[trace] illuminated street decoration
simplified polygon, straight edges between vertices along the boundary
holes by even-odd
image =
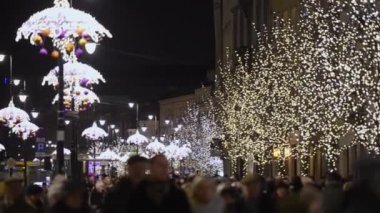
[[[20,109],[14,106],[13,99],[10,100],[8,107],[4,108],[0,110],[0,123],[9,128],[13,128],[16,125],[24,121],[29,121],[30,119],[29,115],[25,111]]]
[[[95,70],[92,66],[78,62],[68,62],[64,64],[64,80],[66,87],[73,85],[79,85],[84,87],[88,87],[94,84],[98,84],[101,82],[105,83],[105,80],[99,71]],[[44,78],[42,84],[43,85],[47,84],[56,87],[58,86],[58,67],[56,67],[47,74]]]
[[[105,151],[100,153],[98,157],[95,159],[104,160],[110,160],[114,161],[115,160],[119,160],[120,158],[120,157],[116,152],[109,150],[111,149],[106,149]]]
[[[182,121],[182,127],[176,134],[180,141],[188,144],[191,151],[187,157],[192,161],[190,166],[201,172],[206,173],[210,171],[209,159],[211,155],[211,144],[215,138],[221,138],[221,130],[216,123],[214,119],[214,114],[210,111],[202,111],[199,104],[188,104],[183,116]],[[206,96],[204,100],[207,100]]]
[[[128,137],[127,142],[129,144],[133,144],[139,146],[143,145],[144,144],[149,142],[148,138],[141,134],[140,134],[138,130],[136,130],[136,133]]]
[[[17,135],[24,140],[26,140],[29,138],[35,137],[36,133],[39,129],[40,128],[36,125],[26,120],[22,122],[17,124],[12,128],[12,132]]]
[[[64,90],[64,104],[67,110],[71,110],[72,103],[72,99],[74,99],[74,111],[85,111],[95,103],[98,102],[99,104],[100,100],[99,97],[92,91],[86,88],[79,86],[75,86],[72,88],[68,88]],[[55,104],[58,100],[58,94],[57,94],[54,99],[52,103]]]
[[[38,12],[31,16],[17,31],[16,41],[23,39],[29,39],[32,45],[40,46],[40,54],[44,55],[48,55],[49,53],[45,46],[48,38],[52,39],[54,47],[60,51],[58,52],[54,50],[51,53],[53,58],[58,58],[61,53],[64,61],[74,61],[83,53],[85,46],[88,42],[97,43],[104,37],[112,37],[111,33],[103,26],[97,22],[95,18],[85,12],[72,8],[67,0],[54,0],[54,7],[48,8]]]
[[[187,144],[184,145],[178,148],[176,155],[177,155],[177,159],[179,160],[183,160],[189,157],[192,152],[192,151]]]
[[[150,156],[155,156],[153,155],[161,154],[165,153],[165,145],[162,143],[157,140],[159,139],[155,139],[155,140],[147,145],[145,149],[146,151],[147,152],[148,152]]]
[[[0,152],[3,151],[5,151],[6,150],[4,145],[2,144],[0,144]]]
[[[175,145],[177,144],[173,142],[171,143],[167,146],[166,145],[165,151],[165,155],[169,160],[173,161],[177,161],[179,157],[178,152],[180,147],[177,145]]]
[[[94,141],[100,140],[108,136],[107,132],[106,132],[101,128],[98,127],[95,121],[92,126],[86,129],[82,132],[82,137],[85,137],[87,140]]]

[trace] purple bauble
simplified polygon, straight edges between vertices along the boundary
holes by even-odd
[[[66,32],[67,31],[61,31],[59,35],[58,36],[59,39],[61,39],[65,38]]]
[[[43,48],[41,48],[39,52],[41,54],[39,55],[46,56],[48,55],[48,53],[47,49]]]
[[[79,56],[83,55],[83,50],[80,48],[79,48],[75,50],[75,54],[77,57],[81,57]]]
[[[87,79],[81,79],[80,83],[82,86],[86,86],[87,87],[89,80]]]

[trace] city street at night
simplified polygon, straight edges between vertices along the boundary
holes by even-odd
[[[380,213],[380,45],[380,0],[195,0],[189,1],[167,0],[162,1],[144,0],[14,0],[3,2],[0,7],[0,165],[0,213],[270,213]]]

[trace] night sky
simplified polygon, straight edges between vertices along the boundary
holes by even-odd
[[[94,55],[80,58],[81,62],[87,63],[102,72],[108,83],[95,86],[95,91],[100,95],[119,95],[128,96],[133,100],[154,102],[164,97],[168,97],[186,93],[200,86],[206,79],[206,72],[214,67],[214,40],[213,17],[213,5],[211,0],[193,0],[189,1],[167,0],[160,1],[154,0],[73,0],[74,7],[87,12],[96,17],[98,21],[111,31],[114,37],[103,41]],[[15,44],[15,37],[17,29],[32,14],[42,9],[52,6],[54,0],[13,0],[11,1],[2,1],[0,16],[0,52],[12,53],[14,57],[14,75],[27,79],[27,90],[32,96],[31,100],[36,104],[41,105],[49,104],[54,95],[52,87],[40,87],[42,78],[54,65],[54,61],[47,57],[39,56],[38,49],[25,40]],[[10,99],[6,87],[0,86],[0,103],[3,105]],[[0,67],[0,77],[8,76],[8,64],[2,63]]]

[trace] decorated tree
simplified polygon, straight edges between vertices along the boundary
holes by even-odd
[[[213,114],[209,111],[204,111],[199,104],[189,103],[187,108],[185,112],[185,116],[182,118],[183,126],[177,133],[178,138],[183,144],[181,148],[183,149],[183,153],[190,153],[189,158],[191,165],[195,169],[200,171],[204,173],[209,173],[210,164],[209,159],[211,155],[211,145],[214,139],[220,137],[220,132],[218,127],[214,120]],[[189,146],[185,145],[189,143]]]

